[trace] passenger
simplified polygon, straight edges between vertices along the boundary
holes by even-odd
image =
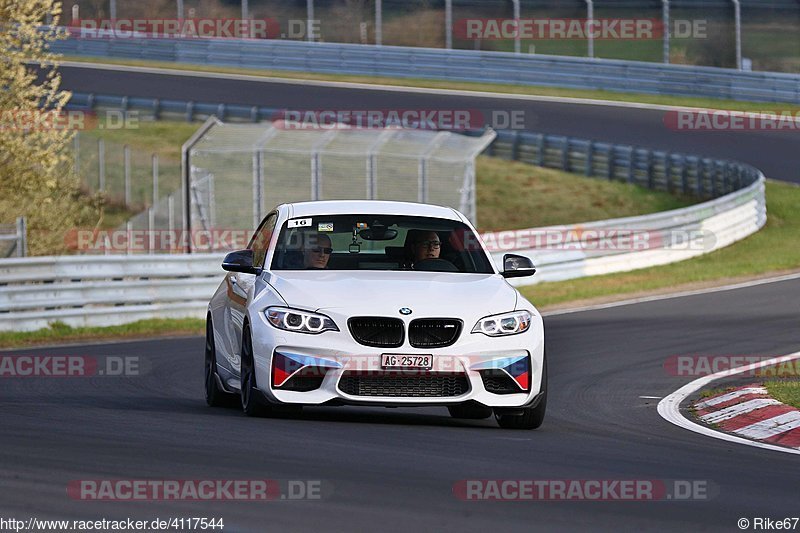
[[[304,268],[309,269],[326,269],[331,255],[333,251],[330,237],[328,235],[316,233],[307,235],[304,241],[303,253],[304,261]]]

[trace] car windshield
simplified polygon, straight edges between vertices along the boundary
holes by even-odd
[[[424,217],[361,214],[363,215],[326,215],[289,219],[281,229],[271,266],[272,270],[295,270],[316,269],[339,270],[409,270],[443,272],[492,274],[494,271],[489,258],[481,247],[478,236],[465,224],[458,221]]]

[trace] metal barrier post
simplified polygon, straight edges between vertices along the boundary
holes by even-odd
[[[382,46],[382,0],[376,0],[375,17],[375,42],[377,46]]]
[[[520,54],[521,50],[521,41],[520,18],[520,0],[512,0],[513,4],[514,14],[514,19],[516,24],[516,28],[514,48],[516,54]]]
[[[446,49],[452,49],[453,45],[453,30],[452,26],[453,24],[452,13],[453,15],[452,6],[452,0],[445,0],[445,27]]]
[[[743,67],[742,62],[742,47],[741,24],[741,7],[740,0],[732,0],[735,12],[735,43],[736,48],[735,52],[737,69],[741,71]]]
[[[17,231],[17,242],[16,251],[17,257],[28,257],[27,232],[27,224],[26,217],[18,217],[16,221]]]
[[[670,41],[671,37],[670,20],[670,5],[669,0],[662,0],[662,18],[664,35],[663,36],[663,61],[666,65],[670,63]]]
[[[159,157],[157,153],[153,153],[151,158],[152,162],[152,201],[151,205],[155,205],[158,201],[159,195]]]
[[[149,207],[148,210],[148,253],[153,253],[153,249],[155,248],[155,237],[154,233],[155,229],[155,211],[153,207]]]
[[[98,141],[98,182],[100,192],[105,192],[106,179],[105,172],[105,148],[104,139],[100,138]]]
[[[586,26],[588,35],[588,58],[594,58],[594,34],[592,28],[589,27],[594,18],[594,7],[593,0],[586,0],[587,8],[587,22]]]
[[[307,41],[314,41],[313,31],[314,23],[313,25],[314,13],[314,0],[307,0]]]
[[[129,145],[125,145],[123,150],[124,152],[124,201],[126,207],[130,207],[131,203],[131,179],[130,156],[130,149]]]
[[[129,219],[126,223],[126,255],[130,255],[131,253],[132,226],[132,223]]]

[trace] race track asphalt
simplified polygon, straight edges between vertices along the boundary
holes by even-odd
[[[455,421],[442,408],[400,409],[350,407],[308,408],[299,419],[251,419],[232,408],[209,408],[203,403],[202,338],[144,341],[11,351],[1,355],[31,354],[138,357],[142,375],[125,377],[0,378],[0,515],[21,519],[29,517],[70,519],[200,517],[224,517],[226,531],[688,531],[737,531],[738,518],[797,516],[797,481],[800,470],[796,456],[739,445],[695,434],[667,423],[656,412],[657,399],[644,399],[640,396],[663,397],[693,378],[671,376],[663,367],[671,355],[779,355],[799,350],[800,279],[715,293],[546,317],[546,349],[550,370],[550,395],[547,419],[537,432],[500,430],[493,421]],[[256,502],[161,502],[77,501],[66,496],[70,479],[139,479],[245,479],[322,480],[324,497],[320,500]],[[453,495],[453,484],[464,479],[585,479],[692,480],[708,483],[711,498],[697,501],[551,502],[461,501]]]

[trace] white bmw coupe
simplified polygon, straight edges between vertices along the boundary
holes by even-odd
[[[238,397],[247,416],[292,414],[309,405],[416,406],[446,406],[453,418],[480,419],[494,415],[502,428],[529,429],[540,427],[546,410],[547,381],[543,324],[540,314],[505,278],[529,276],[536,272],[529,258],[506,254],[499,272],[471,223],[455,209],[411,203],[374,201],[321,201],[281,205],[267,215],[255,233],[247,249],[227,254],[222,267],[228,272],[208,306],[205,358],[205,394],[208,405],[224,405]]]

